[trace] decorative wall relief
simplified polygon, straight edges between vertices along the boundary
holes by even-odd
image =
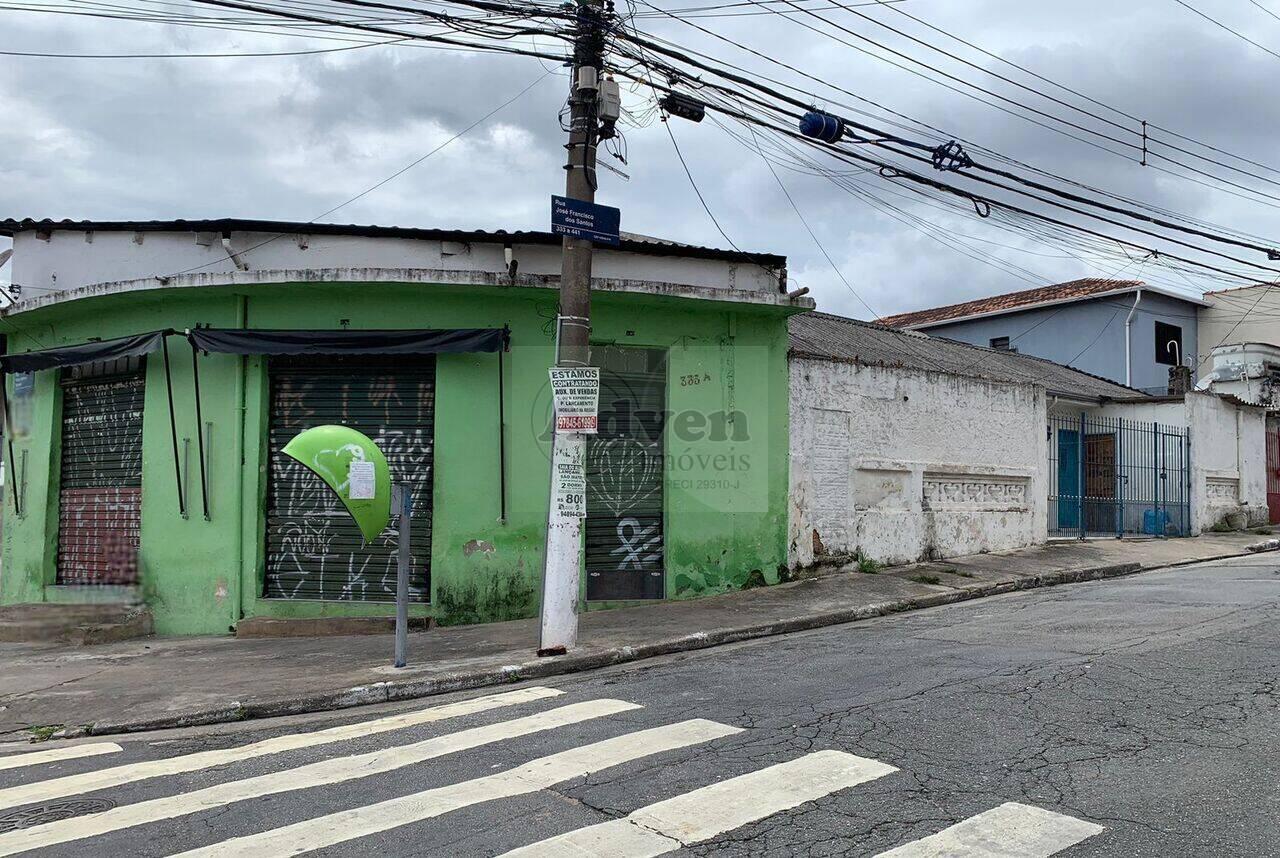
[[[1029,490],[1030,478],[1018,476],[955,474],[946,474],[925,472],[923,480],[923,506],[925,510],[942,511],[948,510],[965,511],[1027,511],[1030,507]]]
[[[1239,482],[1238,478],[1216,477],[1206,477],[1206,498],[1209,504],[1234,506],[1239,504]]]

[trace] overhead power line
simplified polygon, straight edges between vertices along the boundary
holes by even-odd
[[[790,0],[783,1],[825,24],[879,49],[930,71],[950,81],[1050,121],[1129,149],[1144,156],[1152,154],[1146,142],[1120,138],[1111,133],[1097,130],[1072,119],[1067,119],[974,83],[851,29],[827,17],[797,6]],[[1136,138],[1140,132],[1032,88],[983,67],[877,20],[873,17],[846,7],[846,11],[977,70],[1106,124]],[[1164,160],[1197,174],[1278,202],[1280,197],[1260,192],[1253,188],[1208,172],[1165,154],[1155,153]],[[1204,160],[1280,188],[1280,182],[1203,156],[1197,156]],[[840,43],[845,44],[882,61],[887,59],[857,47],[833,35],[828,29],[811,27],[788,17],[792,21]],[[1050,130],[1077,139],[1081,139],[1054,125],[1044,125]],[[1019,114],[1014,109],[1013,114],[1027,121],[1044,124]],[[1109,150],[1132,161],[1136,158]],[[1096,146],[1096,141],[1080,140]],[[950,84],[939,84],[954,89]]]
[[[1047,178],[1159,214],[1218,232],[1265,242],[1269,240],[1237,230],[1232,230],[1137,200],[1067,178],[982,146],[969,139],[943,130],[828,80],[809,73],[776,57],[774,53],[761,51],[695,23],[676,18],[680,22],[715,39],[788,71],[825,88],[835,91],[892,116],[899,117],[916,127],[912,128],[843,103],[841,107],[902,129],[935,135],[940,142],[953,139],[1011,165],[1030,170]],[[750,75],[792,92],[797,97],[813,99],[812,92],[704,53],[667,42],[673,49],[700,57],[716,66],[727,67],[742,74]],[[1217,187],[1193,176],[1184,176],[1159,165],[1152,165],[1152,169],[1237,196],[1244,196],[1238,192]],[[651,9],[662,11],[645,0],[639,0]],[[809,29],[814,29],[803,22],[795,22]],[[656,36],[648,35],[649,40],[660,41]],[[973,94],[957,91],[971,98]],[[1252,197],[1243,198],[1258,202]]]
[[[1051,200],[1002,183],[965,173],[969,180],[1011,191],[1060,208],[1136,232],[1223,258],[1236,263],[1258,267],[1271,273],[1280,273],[1261,265],[1202,248],[1177,238],[1160,234],[1140,226],[1122,223],[1111,218]],[[747,76],[721,69],[632,35],[631,40],[637,40],[648,50],[673,57],[703,71],[710,72],[740,85],[746,85],[801,112],[807,109],[804,102],[754,80]],[[1144,215],[1093,201],[1081,196],[1048,188],[1051,192],[1089,204],[1154,223],[1158,221]],[[1198,230],[1193,230],[1168,222],[1160,221],[1159,225],[1181,232],[1198,234],[1228,243],[1239,244],[1233,240],[1210,235]],[[927,150],[931,147],[895,136],[888,142],[901,143]],[[882,130],[851,121],[850,125],[875,135],[883,135]],[[1024,184],[1037,185],[1042,189],[1049,187],[1039,183],[1030,182],[1005,171],[995,171]],[[735,93],[741,97],[765,107],[770,106],[757,96]],[[929,161],[922,156],[895,149],[896,153],[918,161]],[[1261,246],[1241,245],[1275,255],[1274,251]],[[888,144],[884,139],[866,141],[886,148]],[[702,86],[725,89],[716,84],[703,81]],[[888,165],[877,162],[877,166],[894,169],[892,165]]]
[[[200,4],[249,11],[262,12],[296,20],[330,25],[443,44],[476,48],[478,44],[444,36],[417,33],[387,27],[347,21],[313,14],[290,11],[285,9],[257,6],[232,0],[192,0]],[[564,61],[565,56],[549,54],[531,49],[502,45],[483,45],[485,50]],[[519,34],[560,35],[555,31],[529,27],[521,30]]]
[[[1167,257],[1204,271],[1251,282],[1257,282],[1257,278],[1215,265],[1140,244],[1131,240],[1118,238],[1029,209],[975,193],[880,160],[861,155],[844,148],[823,146],[825,150],[845,160],[872,165],[887,173],[892,178],[900,178],[968,199],[978,206],[997,207],[1059,227],[1072,230],[1098,238],[1107,239],[1150,255]],[[814,146],[816,141],[784,127],[780,127],[765,119],[720,105],[708,103],[708,107],[745,122],[750,122]],[[741,77],[721,71],[721,75],[731,79]],[[786,101],[793,101],[782,94],[772,92]],[[739,97],[752,98],[739,92]]]
[[[1265,6],[1257,0],[1249,0],[1250,3],[1264,12],[1271,17],[1280,20],[1280,15]]]
[[[363,43],[339,47],[288,51],[185,53],[180,54],[166,53],[99,54],[85,53],[56,53],[17,51],[0,51],[0,55],[68,59],[136,59],[243,58],[301,56],[334,53],[400,44],[407,39],[392,39],[387,41]]]
[[[383,179],[336,205],[308,220],[307,224],[315,223],[377,190],[435,155],[521,98],[545,79],[552,76],[554,72],[548,71],[523,88],[513,96],[492,109],[421,156]],[[160,280],[166,280],[216,265],[232,259],[229,254],[211,262],[178,271],[162,276]],[[284,232],[273,236],[242,250],[236,250],[236,255],[243,255],[285,237]]]
[[[822,144],[795,131],[797,116],[814,108],[810,94],[697,52],[614,26],[606,36],[610,48],[624,61],[614,71],[659,93],[701,94],[709,110],[746,127],[773,172],[773,163],[760,147],[755,130],[790,147],[796,168],[822,176],[949,247],[1023,278],[1040,279],[1036,273],[978,247],[860,186],[873,170],[899,192],[968,217],[975,217],[1075,253],[1132,259],[1131,250],[1173,274],[1261,282],[1255,268],[1274,281],[1280,270],[1222,251],[1222,245],[1280,258],[1270,243],[1149,205],[1134,203],[993,152],[989,162],[975,146],[976,159],[940,130],[903,116],[910,124],[887,122],[867,112],[868,122],[840,117],[852,134],[834,145]],[[424,6],[366,0],[194,0],[198,5],[234,12],[216,18],[175,11],[165,0],[138,0],[148,6],[121,7],[99,0],[85,0],[84,8],[98,14],[161,23],[261,28],[271,21],[321,38],[361,31],[379,37],[345,49],[390,42],[514,54],[563,63],[568,57],[529,43],[540,37],[569,41],[577,37],[572,13],[546,3],[455,0]],[[1047,120],[1122,143],[1119,138],[1006,97],[862,35],[794,0],[752,0],[746,5],[780,15],[779,2],[798,16],[819,19],[822,34],[873,56],[882,57],[830,32],[835,29],[955,82],[942,85],[973,98],[973,90],[1003,101],[999,108],[1025,119],[1018,109],[1039,113]],[[734,244],[712,212],[668,124],[674,150],[705,210],[726,241]],[[783,60],[713,33],[728,43],[810,80],[815,77]],[[1101,115],[1054,96],[1049,101],[1101,122]],[[942,50],[859,12],[852,13],[934,50]],[[851,91],[822,83],[885,112],[894,112]],[[1039,91],[1002,74],[995,77],[1041,96]],[[1233,184],[1221,176],[1188,167],[1215,182]],[[812,30],[819,29],[788,14],[784,18]],[[817,0],[850,12],[850,6],[832,0]],[[821,160],[798,155],[799,150],[821,153]],[[1270,196],[1259,189],[1236,185],[1259,197]],[[390,181],[412,164],[350,201]],[[940,51],[957,62],[970,62],[954,53]],[[1109,119],[1111,127],[1124,131],[1123,124]],[[1027,201],[1016,205],[1008,195]],[[1101,224],[1088,227],[1081,218]]]
[[[29,2],[0,3],[0,10],[75,15],[246,33],[290,36],[325,41],[339,41],[349,46],[374,46],[391,42],[447,50],[523,53],[528,52],[499,42],[522,36],[527,29],[536,29],[539,34],[559,36],[557,31],[528,27],[528,13],[536,11],[544,18],[559,18],[563,11],[527,4],[509,7],[520,14],[499,15],[495,10],[480,8],[475,17],[452,15],[410,6],[394,7],[401,16],[371,15],[353,5],[334,5],[338,0],[311,2],[304,0],[266,0],[257,4],[236,4],[235,11],[246,13],[235,16],[214,16],[196,13],[190,5],[156,0],[136,0],[136,5],[119,5],[97,0],[79,0],[73,4]],[[449,0],[467,10],[494,5],[481,0]],[[375,40],[353,38],[353,31],[375,32],[384,38]],[[415,27],[411,30],[391,30],[391,25]],[[195,52],[187,54],[157,55],[178,57],[200,55]],[[285,52],[265,52],[261,55],[290,55]],[[30,56],[59,53],[30,51]],[[134,57],[123,53],[109,57]],[[550,58],[563,59],[555,55],[543,54]]]
[[[846,288],[868,311],[874,320],[879,315],[852,285],[831,256],[795,202],[786,186],[778,175],[769,159],[760,148],[753,129],[752,131],[753,141],[775,181],[797,217],[824,258]],[[911,352],[925,362],[939,369],[944,368],[923,350],[917,351],[910,335],[895,329],[894,333],[900,338],[905,349]]]
[[[1275,173],[1280,173],[1279,169],[1211,145],[1193,137],[1187,136],[1098,99],[1000,55],[960,36],[949,30],[937,26],[885,0],[878,0],[877,5],[890,10],[950,39],[966,46],[992,59],[1099,107],[1111,111],[1136,123],[1146,122],[1149,131],[1157,130],[1209,150]],[[1257,0],[1249,0],[1258,6]]]
[[[1137,143],[1122,140],[1061,118],[980,87],[866,37],[856,33],[826,17],[804,10],[811,17],[815,17],[826,26],[818,27],[790,15],[783,16],[789,21],[875,59],[903,70],[913,75],[1014,117],[1132,162],[1136,162],[1142,147]],[[1149,168],[1225,193],[1257,203],[1274,207],[1280,202],[1280,197],[1201,169],[1162,153],[1156,153],[1160,159],[1174,166],[1189,171],[1190,175],[1147,161]],[[832,27],[848,33],[867,43],[899,56],[908,62],[950,78],[951,82],[932,76],[927,72],[882,55],[832,33]],[[772,61],[772,56],[752,50],[743,45],[676,15],[669,17]],[[1078,134],[1071,128],[1053,124],[1054,120],[1069,126],[1075,126],[1106,140],[1094,139]],[[1132,153],[1121,152],[1108,144],[1112,141],[1132,149]],[[847,91],[826,81],[813,78],[825,86],[829,86],[843,92]],[[1041,114],[1041,119],[1019,111],[1020,107]],[[987,95],[1005,103],[997,103],[985,100],[982,95]],[[664,13],[660,8],[642,0],[649,7],[659,13]],[[785,64],[781,64],[797,73],[806,74]],[[1204,159],[1202,155],[1191,153],[1192,157]],[[1231,165],[1223,165],[1230,169],[1239,170]],[[781,2],[791,4],[791,0],[777,0]]]
[[[1202,11],[1183,0],[1173,0],[1178,4],[1192,12],[1201,18],[1213,24],[1223,30],[1279,60],[1280,53],[1259,43],[1240,32],[1208,15]]]
[[[745,2],[733,2],[704,6],[673,8],[664,8],[662,12],[672,14],[682,14],[721,10],[775,4],[784,0],[759,0],[755,2],[748,0]],[[849,4],[855,6],[862,6],[889,5],[904,2],[904,0],[866,0],[866,2],[855,3]],[[834,0],[816,0],[816,2],[829,3],[834,3]]]

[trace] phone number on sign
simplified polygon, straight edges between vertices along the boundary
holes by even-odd
[[[596,431],[598,427],[598,418],[595,416],[559,416],[556,425],[558,431],[580,431],[585,430],[592,431]]]

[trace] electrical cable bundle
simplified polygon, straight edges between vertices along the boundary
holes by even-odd
[[[920,120],[776,55],[775,48],[757,48],[696,22],[708,18],[768,16],[1015,118],[1177,180],[1280,211],[1280,169],[1143,119],[1020,65],[907,11],[893,0],[748,0],[664,8],[645,0],[629,0],[621,14],[610,3],[585,17],[575,5],[532,0],[403,0],[192,0],[0,0],[0,10],[61,14],[336,42],[336,47],[242,54],[249,56],[295,55],[394,45],[529,56],[547,62],[546,73],[573,64],[573,45],[595,40],[604,48],[607,71],[630,83],[633,104],[624,105],[619,121],[636,128],[661,120],[698,199],[721,235],[734,247],[697,183],[669,121],[674,116],[695,122],[706,116],[732,140],[763,160],[816,243],[818,237],[782,181],[784,172],[824,180],[865,204],[945,247],[1038,286],[1050,279],[992,250],[1002,248],[1041,258],[1073,259],[1112,277],[1134,268],[1164,287],[1197,294],[1207,284],[1270,284],[1280,276],[1280,242],[1204,220],[1037,166]],[[639,28],[641,23],[669,27],[681,26],[740,55],[735,61]],[[1016,246],[956,229],[920,212],[924,209],[1015,234],[1031,246]],[[613,128],[604,147],[626,165],[626,139]],[[872,13],[900,15],[901,27]],[[19,55],[66,56],[9,50]],[[160,56],[235,56],[191,53]]]

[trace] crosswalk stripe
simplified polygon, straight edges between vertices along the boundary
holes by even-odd
[[[877,858],[946,858],[963,855],[967,858],[1045,858],[1104,831],[1102,826],[1044,809],[1013,802],[1009,802],[974,816],[935,834],[880,854]]]
[[[178,817],[251,799],[378,775],[441,756],[513,738],[641,708],[635,704],[619,700],[603,699],[578,703],[495,724],[468,729],[403,746],[395,746],[364,754],[326,759],[311,764],[236,781],[231,781],[184,793],[121,806],[105,811],[0,834],[0,855],[11,855],[32,849],[74,841],[156,821]]]
[[[819,751],[794,760],[729,779],[642,808],[623,818],[589,826],[507,852],[502,858],[650,858],[696,844],[824,796],[892,773],[898,769],[881,762],[837,751]]]
[[[120,752],[122,747],[114,743],[91,743],[50,749],[41,751],[27,752],[0,757],[0,770],[100,755]]]
[[[564,692],[544,687],[533,687],[504,693],[484,696],[370,721],[277,737],[240,747],[200,752],[157,760],[153,760],[0,789],[0,809],[56,799],[163,776],[191,772],[269,755],[357,738],[558,696]]]
[[[639,731],[543,757],[507,771],[316,818],[253,835],[241,837],[182,853],[174,858],[230,858],[234,856],[258,858],[305,853],[439,816],[475,804],[536,792],[556,784],[654,754],[698,744],[741,732],[741,729],[701,719],[694,719],[670,725]]]

